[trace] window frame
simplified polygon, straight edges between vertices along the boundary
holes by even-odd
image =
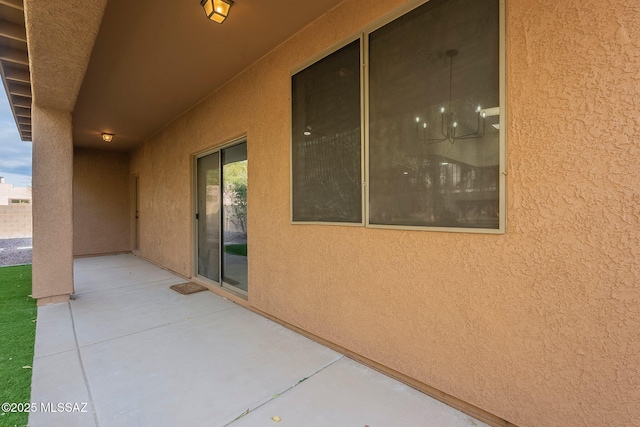
[[[336,226],[359,227],[365,226],[365,216],[366,212],[365,199],[365,173],[364,169],[365,145],[364,127],[365,119],[365,109],[363,104],[364,100],[363,94],[364,88],[364,33],[360,32],[344,39],[305,61],[291,70],[289,78],[289,102],[291,131],[289,133],[289,147],[290,205],[290,224],[332,225]],[[294,158],[293,151],[293,100],[292,79],[294,75],[302,71],[350,44],[359,40],[359,58],[360,68],[359,72],[360,108],[360,167],[361,189],[360,193],[361,213],[361,221],[355,222],[317,221],[297,220],[294,219],[294,194],[293,189],[294,183],[293,162]]]
[[[340,49],[353,41],[360,39],[360,59],[361,63],[360,76],[361,106],[361,169],[362,191],[362,223],[354,223],[314,221],[295,221],[293,217],[293,136],[291,131],[289,144],[290,154],[290,224],[295,225],[309,224],[316,225],[362,226],[366,228],[459,233],[486,234],[505,234],[507,224],[506,175],[506,158],[507,146],[506,135],[507,119],[506,72],[506,0],[498,0],[499,6],[499,106],[500,110],[499,121],[499,153],[498,192],[499,224],[498,228],[476,228],[374,224],[370,223],[370,189],[369,185],[370,169],[369,127],[370,123],[369,90],[369,36],[375,31],[428,2],[430,0],[414,0],[405,5],[398,8],[361,29],[357,34],[348,37],[336,44],[305,61],[291,70],[290,81],[294,75]],[[292,93],[292,85],[289,83],[290,97],[290,126],[293,122]]]
[[[222,151],[237,145],[243,144],[247,144],[247,156],[248,158],[249,139],[248,134],[245,133],[240,136],[225,141],[217,145],[209,146],[208,148],[194,152],[190,155],[191,177],[191,211],[192,231],[193,235],[192,242],[192,277],[217,289],[221,289],[233,295],[246,300],[249,293],[224,282],[222,275],[222,263],[223,239],[220,238],[218,246],[218,255],[219,281],[212,280],[205,276],[199,274],[199,261],[198,252],[199,248],[198,221],[195,214],[199,214],[198,199],[198,160],[202,158],[217,152],[219,155],[219,167],[220,181],[222,185]],[[220,235],[222,235],[222,214],[219,224]],[[220,189],[220,201],[222,201],[222,189]]]

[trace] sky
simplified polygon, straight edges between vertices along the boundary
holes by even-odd
[[[12,114],[4,88],[0,83],[0,176],[5,178],[5,183],[13,184],[16,187],[31,187],[32,163],[32,142],[21,141],[14,118]]]

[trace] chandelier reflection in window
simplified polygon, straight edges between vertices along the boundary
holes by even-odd
[[[484,137],[485,132],[487,111],[478,106],[475,111],[477,116],[477,123],[474,131],[466,134],[458,135],[458,123],[455,117],[455,113],[452,108],[452,93],[453,59],[458,53],[456,49],[447,50],[445,54],[449,59],[449,98],[447,107],[440,107],[440,136],[436,138],[427,138],[428,127],[426,121],[421,122],[420,117],[416,117],[416,127],[417,137],[419,141],[427,144],[432,144],[447,141],[453,144],[456,140],[473,139],[479,139]]]

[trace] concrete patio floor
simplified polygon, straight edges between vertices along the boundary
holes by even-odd
[[[315,427],[348,427],[421,426],[454,427],[486,425],[450,407],[210,292],[182,295],[168,288],[185,280],[131,255],[116,255],[75,260],[76,301],[39,308],[31,398],[38,410],[30,414],[30,426],[99,427],[150,426]]]

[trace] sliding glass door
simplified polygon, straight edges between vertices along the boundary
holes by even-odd
[[[223,244],[222,271],[223,283],[233,286],[243,291],[247,292],[247,183],[247,157],[246,142],[229,148],[222,150],[222,191],[223,219],[222,223],[223,237]]]
[[[196,216],[198,231],[198,262],[197,271],[199,275],[219,283],[220,273],[219,263],[220,253],[220,178],[219,153],[215,152],[197,159],[197,211]]]
[[[248,252],[247,247],[247,156],[246,141],[197,158],[196,186],[197,204],[196,218],[197,228],[197,274],[245,296],[248,290],[247,269]]]

